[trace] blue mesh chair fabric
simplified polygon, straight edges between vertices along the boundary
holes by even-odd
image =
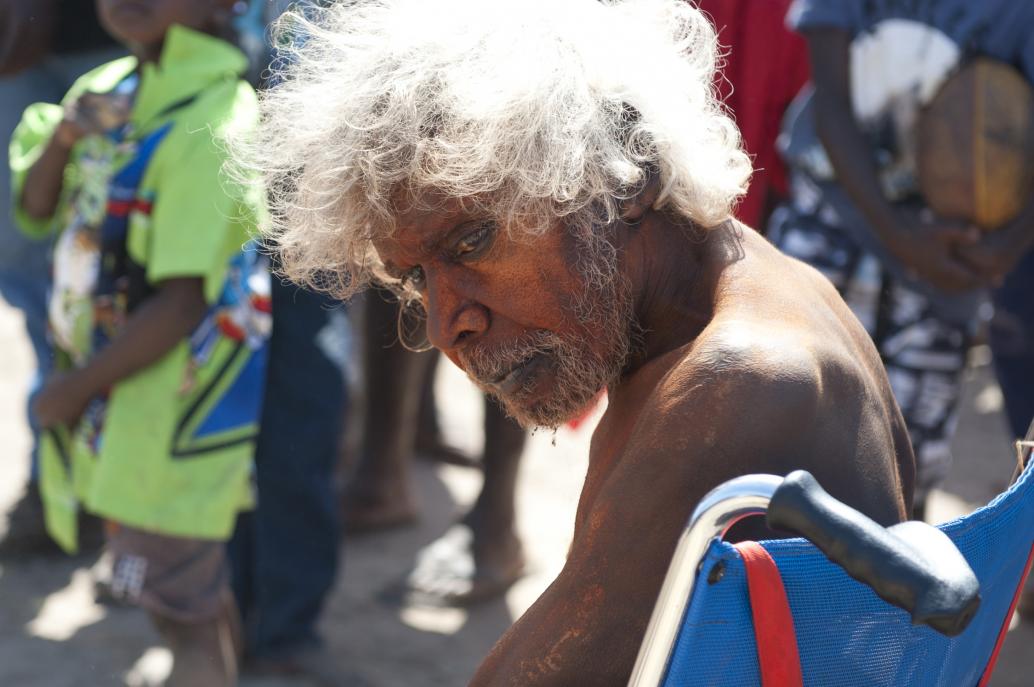
[[[962,552],[980,581],[982,604],[965,632],[951,639],[923,626],[913,626],[907,613],[882,601],[866,586],[854,580],[806,540],[794,539],[760,542],[778,565],[792,612],[805,685],[845,687],[910,686],[977,686],[988,662],[1034,544],[1034,458],[1018,481],[990,504],[966,516],[939,526]],[[743,561],[731,545],[717,541],[707,551],[673,651],[664,686],[760,685],[759,668]]]

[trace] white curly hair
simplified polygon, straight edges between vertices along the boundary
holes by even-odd
[[[705,228],[724,222],[746,186],[751,170],[738,131],[714,93],[713,78],[719,53],[714,28],[700,11],[684,0],[347,0],[319,10],[286,14],[275,27],[282,56],[272,69],[275,85],[261,96],[261,124],[255,137],[232,142],[240,169],[260,172],[271,203],[269,235],[279,254],[282,272],[292,280],[346,297],[383,272],[371,241],[394,232],[397,208],[429,190],[476,205],[511,231],[540,232],[560,218],[589,245],[606,245],[590,235],[617,219],[620,201],[641,189],[652,173],[659,176],[660,192],[656,204]]]

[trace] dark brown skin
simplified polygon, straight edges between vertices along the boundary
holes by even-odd
[[[873,232],[902,263],[913,270],[917,276],[947,291],[956,291],[998,285],[1034,243],[1034,199],[1013,221],[993,232],[984,232],[958,223],[942,220],[922,221],[917,217],[908,215],[885,200],[877,182],[876,166],[870,148],[854,117],[850,100],[850,35],[840,29],[816,29],[806,33],[815,89],[816,121],[818,132],[841,184],[868,221]]]
[[[32,218],[39,220],[51,217],[56,210],[60,197],[63,181],[63,171],[68,163],[72,146],[86,133],[77,131],[80,127],[74,115],[70,116],[66,114],[40,156],[27,173],[20,201],[22,210]]]
[[[616,228],[622,272],[631,284],[636,316],[645,333],[643,351],[609,390],[610,404],[593,437],[588,471],[579,503],[570,555],[563,572],[492,650],[472,681],[472,685],[625,685],[678,536],[693,507],[706,492],[731,477],[757,472],[783,474],[800,467],[811,471],[830,493],[885,525],[903,521],[911,507],[915,463],[908,437],[878,355],[867,335],[827,281],[811,268],[784,256],[749,229],[731,221],[705,232],[652,207],[653,191],[627,207],[626,221]],[[570,239],[560,224],[536,241],[516,241],[500,230],[489,247],[469,254],[461,240],[473,219],[449,201],[437,212],[410,211],[400,216],[397,235],[376,245],[389,272],[402,273],[420,265],[430,341],[458,364],[464,345],[502,346],[529,330],[571,331],[575,326],[564,307],[581,283],[569,264]],[[550,394],[549,379],[535,381],[536,393]]]
[[[347,534],[378,531],[413,522],[418,514],[410,489],[408,466],[416,438],[416,419],[420,403],[419,384],[425,368],[432,362],[430,353],[413,353],[399,345],[397,332],[398,306],[385,292],[370,290],[362,303],[362,364],[366,384],[361,443],[353,472],[342,499],[343,515]]]
[[[101,350],[82,367],[53,375],[39,393],[35,401],[34,410],[42,427],[75,424],[91,399],[107,391],[115,384],[152,365],[186,338],[200,322],[207,311],[202,279],[189,277],[165,280],[159,284],[157,293],[146,300],[127,320],[125,328],[109,345]]]

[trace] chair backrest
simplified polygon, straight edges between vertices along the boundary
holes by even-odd
[[[982,604],[965,632],[951,639],[928,628],[913,626],[907,613],[880,600],[868,587],[854,580],[803,538],[760,542],[777,564],[792,614],[804,684],[869,687],[884,685],[930,686],[934,685],[975,686],[981,681],[1034,550],[1034,460],[1030,461],[1017,482],[981,510],[939,526],[961,551],[980,580]],[[664,685],[761,685],[744,562],[733,546],[718,541],[707,551],[673,651]]]

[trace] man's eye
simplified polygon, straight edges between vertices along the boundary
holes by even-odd
[[[401,278],[401,282],[404,287],[409,287],[418,291],[423,289],[425,285],[426,279],[423,268],[419,266],[415,266],[403,274]]]
[[[460,257],[471,257],[489,245],[496,226],[495,222],[487,221],[482,223],[475,229],[464,236],[457,242],[455,249],[456,255]]]

